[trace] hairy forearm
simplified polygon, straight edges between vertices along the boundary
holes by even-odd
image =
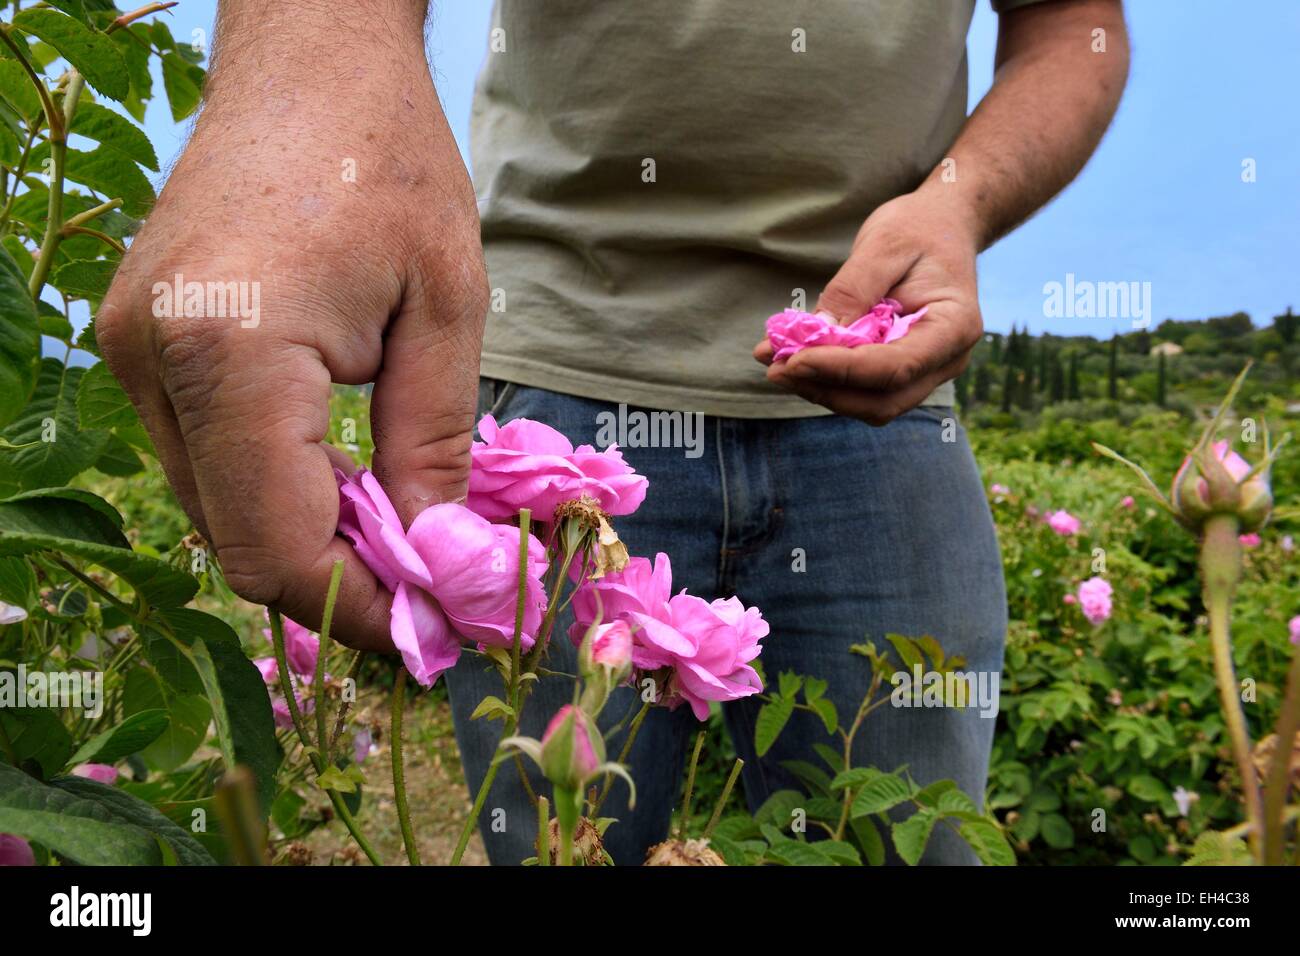
[[[982,250],[1041,208],[1079,173],[1099,143],[1116,110],[1128,74],[1129,48],[1120,0],[1051,0],[1001,15],[994,85],[965,123],[946,160],[927,179],[921,189],[956,201],[955,207]],[[1104,53],[1094,50],[1104,35]]]
[[[346,96],[349,89],[362,89],[407,66],[425,69],[423,30],[428,0],[284,0],[221,0],[218,11],[211,68],[205,87],[205,102],[210,106],[227,100],[278,93],[291,86],[328,97]]]

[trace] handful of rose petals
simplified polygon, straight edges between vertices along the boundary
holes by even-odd
[[[792,309],[787,309],[768,318],[766,324],[767,337],[774,350],[773,363],[783,362],[803,349],[820,346],[858,347],[863,345],[888,343],[904,337],[914,323],[926,314],[928,306],[908,315],[903,315],[901,305],[897,300],[886,298],[877,303],[871,310],[847,326],[838,325],[831,317]]]

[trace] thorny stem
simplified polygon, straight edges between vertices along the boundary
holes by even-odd
[[[700,753],[708,730],[701,730],[697,736],[688,772],[683,801],[682,813],[678,831],[678,839],[685,840],[690,818],[691,803],[696,772]]]
[[[713,813],[702,835],[702,839],[707,840],[720,820],[735,783],[744,765],[743,759],[737,758],[729,775]]]
[[[351,704],[347,699],[341,699],[337,714],[334,728],[329,741],[330,752],[332,752],[341,736]],[[347,686],[346,682],[350,680],[354,687],[365,653],[359,650],[354,656],[347,672],[344,686]]]
[[[1205,603],[1209,618],[1210,635],[1217,684],[1235,762],[1241,781],[1249,830],[1248,838],[1252,853],[1257,860],[1262,859],[1262,803],[1256,772],[1251,759],[1251,745],[1233,665],[1230,628],[1232,600],[1241,574],[1241,547],[1238,540],[1239,522],[1234,514],[1215,514],[1206,519],[1200,557]]]
[[[321,756],[312,745],[303,717],[298,708],[288,667],[281,617],[277,611],[271,610],[269,614],[279,679],[291,720],[301,743],[318,776],[324,773],[325,768]],[[325,792],[329,798],[336,814],[348,830],[358,845],[373,865],[381,866],[382,862],[357,825],[341,796],[336,790],[326,788]]]
[[[391,698],[390,749],[395,803],[401,832],[408,859],[412,866],[421,866],[418,849],[411,823],[407,793],[405,788],[402,732],[405,689],[407,673],[404,667],[398,666]]]
[[[108,34],[128,25],[134,21],[156,12],[165,11],[177,5],[180,0],[170,0],[170,2],[156,2],[150,3],[134,11],[120,15],[103,31]]]
[[[629,727],[627,735],[616,762],[620,764],[626,764],[640,728],[650,709],[653,704],[653,700],[646,700],[642,705],[634,717]],[[613,779],[613,774],[606,773],[601,792],[592,809],[592,817],[598,816],[601,808],[612,787]]]
[[[326,765],[332,764],[332,752],[326,728],[328,715],[327,698],[325,691],[325,666],[330,644],[330,631],[344,568],[344,559],[339,559],[333,565],[324,608],[314,677],[316,702],[315,709],[318,748]]]
[[[1275,745],[1265,784],[1264,799],[1264,845],[1266,865],[1282,865],[1285,861],[1286,838],[1284,820],[1292,756],[1297,730],[1300,726],[1300,648],[1293,653],[1284,700],[1275,730]]]

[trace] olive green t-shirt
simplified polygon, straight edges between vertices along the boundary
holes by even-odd
[[[471,150],[492,296],[482,356],[483,375],[581,396],[664,409],[743,417],[800,417],[827,414],[825,409],[771,386],[751,354],[769,314],[801,304],[811,310],[822,288],[847,258],[856,231],[876,206],[916,187],[945,154],[966,117],[967,73],[965,42],[975,0],[497,0],[487,54],[473,106]],[[928,404],[952,404],[951,382],[930,397]]]

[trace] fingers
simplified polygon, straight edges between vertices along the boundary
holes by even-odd
[[[205,538],[210,538],[186,448],[170,402],[159,380],[153,347],[147,340],[151,335],[151,328],[144,319],[136,320],[110,296],[97,313],[95,327],[96,341],[106,363],[129,397],[151,439],[168,481],[182,507],[194,525]]]
[[[342,557],[345,568],[331,633],[344,643],[362,649],[389,650],[389,597],[348,545],[337,537],[338,494],[330,457],[322,443],[328,424],[329,373],[315,348],[272,340],[269,333],[191,324],[165,330],[160,361],[162,383],[174,408],[213,545],[229,586],[244,599],[272,606],[307,627],[319,628],[333,563]]]
[[[376,380],[371,409],[375,448],[374,471],[407,526],[420,511],[432,504],[465,499],[477,392],[482,329],[486,308],[486,281],[480,260],[468,257],[455,277],[464,287],[447,291],[422,284],[418,280],[406,290],[400,312],[390,326],[385,339],[383,365]]]
[[[853,386],[833,386],[818,380],[791,380],[783,384],[792,391],[807,400],[824,406],[839,414],[859,419],[875,426],[882,426],[922,403],[940,385],[954,378],[964,370],[967,359],[963,358],[933,373],[924,376],[899,390],[890,392],[866,391]]]
[[[914,249],[910,252],[891,243],[877,241],[864,233],[845,263],[824,289],[818,301],[816,311],[829,313],[842,325],[848,325],[870,310],[893,289],[898,285],[919,257],[919,252]]]

